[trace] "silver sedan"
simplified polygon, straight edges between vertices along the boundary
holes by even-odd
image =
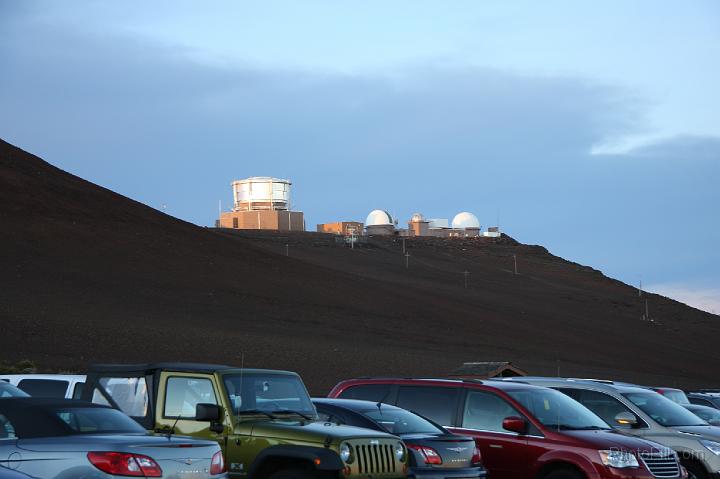
[[[222,452],[217,442],[173,436],[151,436],[134,421],[119,411],[103,406],[75,400],[35,398],[1,398],[0,403],[0,466],[40,479],[92,479],[124,477],[153,477],[171,479],[211,479],[227,478]]]

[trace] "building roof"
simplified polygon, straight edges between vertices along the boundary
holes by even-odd
[[[513,365],[509,362],[491,361],[486,362],[467,362],[450,374],[449,377],[458,377],[491,378],[501,376],[527,376],[527,372]]]

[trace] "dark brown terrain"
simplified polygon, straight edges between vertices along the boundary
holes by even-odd
[[[522,245],[509,238],[453,240],[425,238],[406,240],[410,257],[407,271],[398,238],[373,238],[368,245],[353,250],[336,244],[332,236],[313,233],[236,232],[203,228],[184,222],[60,170],[34,156],[0,140],[0,361],[32,360],[43,370],[79,370],[92,361],[138,362],[156,360],[178,360],[228,363],[247,366],[299,370],[314,394],[324,393],[340,379],[363,375],[443,375],[466,361],[509,360],[533,373],[614,378],[670,386],[718,386],[720,318],[663,297],[647,293],[653,321],[641,321],[643,306],[636,289],[591,269],[549,254],[543,247]],[[513,274],[513,254],[518,258],[519,275]],[[461,272],[470,271],[467,290]]]

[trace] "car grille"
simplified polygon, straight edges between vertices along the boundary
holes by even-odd
[[[653,476],[660,478],[674,478],[680,476],[680,468],[676,457],[674,454],[652,453],[641,453],[640,456],[646,466]]]
[[[359,474],[369,475],[395,473],[397,468],[393,451],[393,446],[390,444],[363,444],[359,445],[355,445],[355,454]]]

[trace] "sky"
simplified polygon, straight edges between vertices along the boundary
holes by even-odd
[[[359,1],[70,1],[0,0],[0,136],[68,171],[198,225],[213,225],[220,201],[224,209],[231,207],[231,180],[252,176],[273,176],[291,179],[293,207],[305,212],[308,229],[321,222],[363,219],[374,208],[388,209],[403,225],[415,211],[428,217],[451,218],[461,210],[475,213],[484,227],[497,225],[521,242],[546,246],[554,254],[594,267],[608,275],[720,314],[720,81],[720,3],[713,0],[680,1]]]

